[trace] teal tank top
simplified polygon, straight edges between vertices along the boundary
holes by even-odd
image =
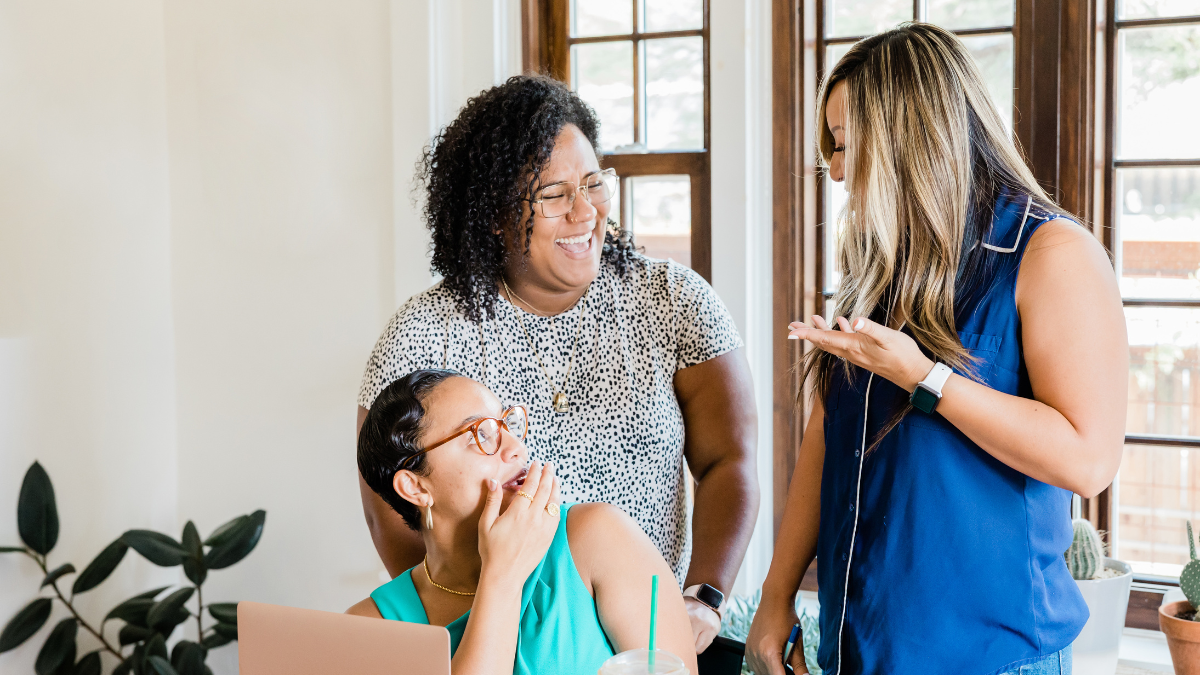
[[[562,675],[594,675],[605,660],[615,653],[601,626],[594,600],[580,577],[569,548],[566,523],[571,505],[564,505],[556,534],[543,560],[527,579],[523,587],[516,653],[513,675],[532,675],[536,673],[554,673]],[[412,580],[414,567],[372,592],[371,597],[384,619],[429,624],[428,618]],[[462,639],[470,612],[468,612],[445,627],[450,635],[452,656]]]

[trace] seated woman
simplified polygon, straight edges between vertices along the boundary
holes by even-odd
[[[358,464],[364,479],[424,540],[426,555],[421,564],[406,571],[348,610],[349,614],[444,626],[451,632],[452,673],[552,673],[593,675],[605,659],[617,652],[648,646],[651,575],[672,580],[672,571],[650,539],[626,513],[605,503],[558,506],[559,487],[552,464],[529,463],[523,440],[529,421],[523,406],[506,407],[484,385],[447,370],[418,370],[388,385],[373,402],[358,437]],[[663,582],[659,589],[658,646],[682,658],[693,674],[697,672],[692,633],[681,593],[675,584]]]

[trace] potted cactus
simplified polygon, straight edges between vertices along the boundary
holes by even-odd
[[[1190,521],[1187,524],[1187,534],[1191,559],[1181,572],[1180,585],[1186,600],[1164,604],[1159,610],[1160,628],[1166,636],[1176,675],[1200,675],[1200,610],[1200,560],[1197,556],[1195,542]]]
[[[1080,590],[1089,609],[1090,617],[1072,646],[1075,671],[1092,675],[1114,675],[1118,664],[1120,639],[1123,631],[1132,578],[1132,569],[1127,563],[1104,557],[1104,547],[1099,534],[1089,520],[1078,518],[1072,521],[1074,531],[1073,542],[1065,555],[1068,567]]]

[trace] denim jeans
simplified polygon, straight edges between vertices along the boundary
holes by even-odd
[[[1061,651],[1038,659],[1032,662],[1024,664],[1015,669],[1006,671],[1000,675],[1072,675],[1072,658],[1071,647],[1069,646]]]

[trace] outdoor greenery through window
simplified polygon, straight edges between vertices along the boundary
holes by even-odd
[[[707,226],[694,205],[707,199],[707,8],[704,0],[568,0],[569,84],[596,110],[601,122],[601,143],[606,165],[615,168],[622,178],[619,203],[610,216],[633,230],[637,245],[650,257],[669,258],[691,266],[695,245],[692,236],[707,236]],[[703,154],[703,161],[697,162],[693,156]]]
[[[1184,520],[1200,521],[1200,420],[1195,416],[1200,397],[1200,130],[1194,120],[1200,85],[1200,0],[1117,0],[1110,72],[1112,94],[1111,183],[1111,241],[1124,302],[1130,346],[1129,398],[1126,449],[1112,495],[1112,555],[1127,561],[1140,573],[1177,577],[1188,556]]]

